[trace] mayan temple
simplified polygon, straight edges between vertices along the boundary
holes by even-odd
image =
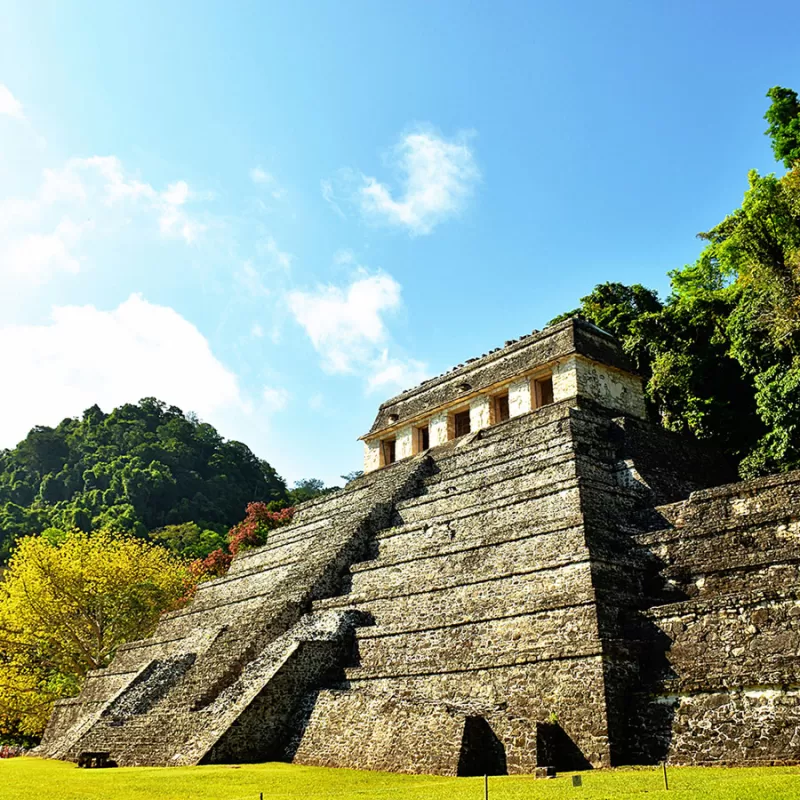
[[[364,441],[366,473],[344,489],[301,505],[292,524],[272,533],[266,546],[240,553],[225,577],[202,583],[189,606],[163,616],[152,637],[122,646],[109,668],[91,672],[80,695],[57,703],[42,744],[43,755],[76,761],[83,752],[107,751],[119,765],[167,765],[282,760],[305,764],[452,775],[531,773],[544,766],[560,769],[668,762],[758,764],[800,762],[800,472],[739,483],[720,458],[649,420],[641,385],[615,339],[589,323],[571,319],[518,339],[383,403]]]

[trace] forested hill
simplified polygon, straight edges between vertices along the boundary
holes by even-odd
[[[0,562],[6,558],[15,537],[53,527],[65,529],[76,527],[86,531],[109,527],[141,535],[163,526],[187,522],[223,531],[241,519],[248,502],[286,500],[286,483],[267,462],[256,457],[244,443],[224,440],[214,427],[156,399],[147,397],[136,404],[125,404],[107,414],[94,405],[79,418],[64,419],[56,428],[35,427],[15,449],[0,451]]]

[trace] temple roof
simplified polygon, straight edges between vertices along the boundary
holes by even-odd
[[[371,437],[382,430],[393,427],[468,395],[573,354],[583,355],[592,360],[632,373],[633,368],[617,340],[610,334],[591,323],[576,317],[572,317],[539,331],[535,330],[488,352],[479,357],[472,358],[435,377],[428,379],[382,403],[372,427],[362,438]]]

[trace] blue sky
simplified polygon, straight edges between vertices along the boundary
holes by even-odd
[[[335,484],[340,474],[361,467],[359,436],[369,428],[378,403],[409,385],[544,324],[602,281],[640,282],[667,293],[667,271],[693,260],[701,247],[695,237],[739,204],[749,168],[776,172],[762,117],[771,85],[800,88],[797,3],[535,2],[64,3],[0,2],[0,372],[12,389],[0,393],[0,447],[14,445],[33,424],[55,424],[97,402],[105,409],[152,394],[198,414],[269,461],[290,481],[314,476]]]

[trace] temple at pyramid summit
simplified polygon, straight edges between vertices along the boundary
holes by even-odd
[[[188,606],[163,615],[152,637],[122,646],[108,668],[91,672],[80,695],[57,703],[41,746],[43,755],[71,760],[102,751],[119,765],[180,765],[282,760],[301,764],[449,775],[503,774],[635,764],[800,763],[800,472],[741,482],[717,454],[650,421],[641,384],[614,337],[586,322],[571,318],[474,359],[384,402],[364,439],[365,472],[343,489],[300,505],[291,525],[273,531],[266,545],[238,554],[226,576],[202,583]]]

